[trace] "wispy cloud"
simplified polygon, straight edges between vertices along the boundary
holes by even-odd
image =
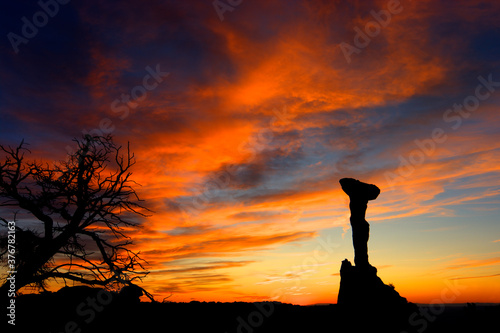
[[[289,271],[282,274],[275,274],[266,276],[264,281],[259,282],[255,283],[258,285],[262,285],[276,283],[278,282],[283,283],[288,283],[293,281],[297,281],[304,278],[304,276],[306,276],[315,272],[315,270],[308,269],[308,270]]]
[[[493,265],[500,264],[500,257],[496,257],[492,258],[482,259],[477,259],[477,260],[465,258],[457,259],[451,262],[451,265],[446,268],[450,270],[469,268],[473,268],[485,266],[489,266]]]
[[[173,269],[158,270],[154,270],[151,272],[156,274],[161,273],[189,273],[202,271],[206,271],[206,270],[210,271],[220,269],[236,267],[241,267],[255,262],[253,261],[220,261],[216,262],[209,262],[202,266],[191,266],[183,268]]]
[[[460,277],[450,278],[450,280],[454,280],[471,279],[484,278],[488,278],[500,276],[500,272],[499,274],[488,275],[482,276],[476,276],[464,277]]]

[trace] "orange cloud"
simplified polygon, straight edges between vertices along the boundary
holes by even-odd
[[[500,257],[494,257],[496,258],[481,259],[477,260],[473,260],[465,258],[461,259],[458,259],[452,262],[452,265],[447,267],[447,269],[451,269],[451,270],[455,269],[470,268],[474,268],[478,267],[494,265],[500,263]]]

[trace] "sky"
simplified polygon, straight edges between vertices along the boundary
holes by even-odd
[[[137,159],[132,178],[142,185],[136,190],[154,214],[138,221],[141,227],[128,233],[151,271],[142,285],[159,299],[170,296],[169,301],[278,301],[297,304],[337,303],[341,261],[354,259],[347,198],[337,180],[347,176],[380,186],[381,196],[369,204],[367,218],[371,226],[369,250],[371,264],[378,268],[378,275],[412,303],[500,302],[500,113],[500,3],[492,1],[343,1],[213,0],[193,1],[2,1],[0,12],[0,144],[16,145],[23,139],[31,145],[32,157],[57,162],[73,149],[72,138],[88,134],[112,134],[116,143],[129,144]]]

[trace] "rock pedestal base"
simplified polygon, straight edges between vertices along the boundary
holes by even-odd
[[[383,304],[387,306],[396,306],[409,304],[405,298],[400,296],[393,286],[387,285],[378,277],[376,268],[372,266],[365,268],[354,267],[346,258],[342,263],[340,272],[341,280],[337,304],[341,305],[368,306],[379,305]]]
[[[376,329],[383,329],[387,332],[392,331],[397,331],[408,324],[409,316],[418,308],[413,304],[408,302],[406,298],[400,296],[393,286],[384,284],[382,280],[377,276],[377,269],[371,266],[367,267],[359,267],[353,266],[347,259],[342,262],[340,273],[341,279],[337,303],[345,318],[349,321],[353,328]]]

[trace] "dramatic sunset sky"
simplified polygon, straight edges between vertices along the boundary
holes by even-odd
[[[73,138],[86,133],[111,133],[120,145],[129,142],[137,160],[132,178],[142,185],[136,190],[154,214],[141,220],[142,229],[130,234],[151,270],[143,285],[160,299],[171,294],[170,301],[250,301],[273,300],[298,304],[336,303],[340,279],[339,272],[342,259],[354,260],[347,199],[337,180],[348,176],[379,185],[380,198],[370,203],[367,218],[371,225],[369,257],[384,282],[394,284],[398,292],[412,302],[500,302],[500,3],[495,1],[406,1],[249,0],[215,1],[70,1],[44,17],[36,1],[3,1],[1,6],[0,143],[16,145],[24,138],[35,156],[50,160],[63,160]],[[23,26],[35,18],[37,33]]]

